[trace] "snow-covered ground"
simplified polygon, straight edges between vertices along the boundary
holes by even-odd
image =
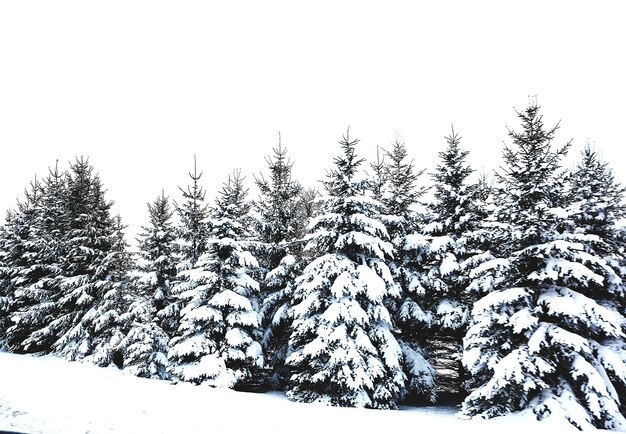
[[[562,419],[538,422],[530,415],[520,414],[494,420],[461,420],[456,417],[454,408],[407,408],[397,411],[333,408],[320,405],[292,403],[279,393],[255,394],[183,384],[174,385],[161,381],[141,379],[112,368],[105,369],[82,363],[72,363],[49,357],[37,357],[0,353],[0,430],[34,433],[263,433],[352,433],[356,434],[373,433],[386,434],[412,432],[430,432],[495,433],[531,432],[574,433],[578,431]]]

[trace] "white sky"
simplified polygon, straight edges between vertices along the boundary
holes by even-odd
[[[171,198],[180,199],[177,186],[186,186],[195,152],[210,199],[234,167],[242,169],[252,187],[252,175],[266,170],[264,158],[276,144],[279,130],[294,163],[294,175],[307,186],[322,178],[339,150],[337,143],[349,124],[352,137],[361,138],[360,155],[369,158],[375,155],[376,145],[387,146],[400,133],[418,167],[433,168],[452,122],[463,138],[462,144],[471,151],[470,161],[476,169],[498,167],[508,127],[519,128],[513,108],[524,109],[530,95],[537,95],[548,125],[562,121],[558,144],[574,138],[574,155],[590,140],[615,169],[618,179],[625,183],[623,123],[626,118],[626,74],[624,9],[618,1],[471,1],[381,1],[251,2],[135,1],[0,1],[0,210],[11,208],[35,173],[42,177],[58,158],[63,168],[78,155],[89,156],[132,236],[147,219],[146,202],[153,200],[163,188]]]

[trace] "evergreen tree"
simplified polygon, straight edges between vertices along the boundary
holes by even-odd
[[[425,309],[424,290],[421,284],[421,275],[428,246],[427,240],[421,232],[418,224],[420,219],[415,209],[420,197],[426,192],[427,188],[418,188],[417,183],[424,170],[416,172],[412,162],[407,161],[408,154],[405,143],[396,138],[390,150],[384,153],[388,160],[385,168],[386,184],[380,193],[384,204],[382,217],[386,225],[393,247],[393,258],[387,261],[393,277],[400,287],[400,298],[392,309],[398,328],[398,340],[403,351],[402,365],[407,380],[402,392],[403,399],[410,401],[434,401],[436,396],[435,383],[435,372],[424,351],[432,320],[432,314]]]
[[[8,340],[8,331],[12,324],[11,319],[18,306],[15,300],[15,291],[19,289],[22,271],[28,266],[27,260],[28,254],[27,245],[32,242],[32,227],[34,223],[34,214],[38,195],[33,195],[32,192],[27,192],[25,200],[18,203],[17,209],[8,211],[6,219],[6,223],[2,228],[2,237],[1,244],[2,250],[0,258],[0,309],[0,325],[2,334],[0,338],[0,348],[11,349],[12,345]],[[39,184],[31,184],[32,187]]]
[[[52,349],[56,354],[70,360],[77,360],[92,355],[101,341],[100,336],[105,335],[117,319],[121,307],[117,305],[119,298],[116,292],[119,288],[115,284],[116,277],[115,255],[111,255],[115,239],[114,222],[110,215],[111,202],[105,200],[102,185],[98,176],[93,174],[93,168],[85,158],[79,158],[72,164],[66,178],[65,209],[68,227],[63,242],[64,256],[60,264],[61,269],[58,285],[59,291],[54,319],[43,328],[34,332],[31,337],[32,342],[53,342]],[[113,354],[108,353],[100,356],[94,361],[100,364],[109,364]]]
[[[260,262],[263,269],[267,270],[261,287],[262,301],[262,327],[264,335],[262,343],[268,365],[273,371],[272,381],[277,388],[282,388],[290,376],[285,365],[289,337],[291,333],[291,320],[289,313],[292,302],[293,286],[296,277],[301,270],[301,241],[306,223],[301,197],[303,190],[300,184],[291,177],[292,165],[287,157],[287,152],[279,141],[279,147],[273,149],[275,156],[266,159],[270,173],[268,181],[262,176],[255,181],[261,195],[255,206],[258,213],[257,228],[262,253]]]
[[[129,306],[136,300],[136,293],[131,280],[130,272],[133,267],[134,258],[129,251],[129,246],[126,241],[124,231],[127,227],[121,223],[121,218],[118,214],[112,220],[110,240],[111,246],[100,265],[100,269],[107,270],[107,276],[97,285],[106,290],[103,300],[97,304],[93,321],[93,352],[85,359],[101,366],[115,364],[118,368],[122,368],[124,364],[124,352],[125,344],[124,340],[129,331],[130,326],[123,315],[129,310]]]
[[[358,168],[364,162],[355,155],[356,142],[347,136],[340,143],[344,154],[334,159],[336,168],[330,172],[325,185],[328,196],[323,199],[323,213],[312,222],[308,236],[309,246],[322,254],[310,262],[296,281],[293,331],[290,340],[291,353],[286,361],[293,371],[288,392],[290,398],[297,401],[318,402],[341,406],[381,408],[395,408],[405,379],[400,362],[401,349],[393,333],[393,322],[385,304],[391,298],[399,296],[398,289],[385,262],[392,252],[385,227],[376,217],[379,212],[380,204],[364,195],[370,183],[358,179]]]
[[[591,295],[605,306],[615,309],[626,318],[626,292],[623,285],[626,280],[625,254],[626,238],[617,223],[626,216],[626,210],[623,199],[626,189],[616,181],[610,168],[590,146],[586,146],[582,153],[580,162],[569,179],[570,196],[569,217],[569,230],[577,242],[583,244],[585,252],[602,258],[621,281],[604,282],[605,293],[592,289]],[[626,382],[618,364],[611,364],[606,367],[607,373],[620,398],[626,396]],[[619,355],[626,367],[626,339],[604,342],[604,346],[610,346],[612,351]],[[626,398],[619,401],[622,414],[626,415]],[[626,322],[622,328],[626,329]]]
[[[31,241],[26,265],[20,272],[19,284],[14,288],[14,297],[18,308],[12,318],[14,324],[8,331],[8,337],[14,352],[50,352],[53,343],[52,339],[40,339],[32,337],[34,333],[44,328],[58,315],[57,303],[59,296],[59,280],[63,271],[61,264],[65,253],[64,238],[67,232],[66,205],[65,201],[66,187],[64,173],[59,171],[57,163],[54,169],[49,169],[49,174],[40,187],[40,200],[35,210],[30,233]]]
[[[123,320],[130,323],[128,333],[122,345],[125,350],[125,368],[140,377],[169,379],[167,371],[168,362],[167,358],[169,334],[174,332],[167,316],[161,318],[159,314],[172,303],[171,284],[176,275],[176,258],[174,253],[176,234],[172,223],[173,211],[170,206],[168,198],[162,193],[152,204],[148,203],[149,225],[144,227],[138,239],[139,255],[137,266],[138,275],[133,283],[135,298]]]
[[[432,361],[442,373],[437,380],[439,390],[451,393],[460,393],[465,376],[460,361],[462,338],[466,332],[471,308],[474,301],[474,293],[465,290],[469,283],[469,273],[473,258],[482,253],[480,248],[483,243],[475,239],[480,230],[484,212],[477,208],[484,184],[470,184],[467,179],[473,171],[465,162],[469,152],[460,147],[460,136],[452,130],[451,134],[446,138],[447,146],[445,150],[439,153],[440,162],[432,176],[434,183],[434,199],[428,206],[428,224],[423,228],[428,240],[428,245],[423,262],[424,272],[421,279],[425,292],[424,305],[433,316],[430,331],[430,352],[438,358]]]
[[[385,155],[380,156],[380,148],[377,146],[376,162],[369,164],[372,171],[371,188],[372,196],[376,201],[382,202],[389,179],[387,168],[384,157]]]
[[[251,206],[246,200],[247,193],[240,174],[238,170],[224,185],[216,202],[208,252],[200,257],[195,267],[185,272],[189,288],[178,296],[185,305],[181,312],[181,318],[178,334],[172,339],[169,357],[172,363],[170,370],[175,380],[220,387],[235,387],[248,380],[263,366],[263,356],[258,334],[261,319],[258,310],[258,298],[259,284],[251,277],[251,271],[258,267],[258,263],[249,250],[249,235],[246,220]]]
[[[210,226],[208,206],[205,202],[206,191],[198,184],[203,173],[198,174],[195,155],[194,156],[194,172],[188,174],[192,182],[185,191],[179,187],[185,201],[180,205],[174,200],[174,205],[180,221],[177,232],[176,251],[177,261],[176,265],[177,275],[172,281],[171,286],[173,295],[179,295],[191,289],[196,283],[189,281],[189,271],[195,268],[202,267],[196,263],[207,250],[207,245],[209,237]],[[179,328],[180,311],[181,307],[179,298],[175,296],[173,302],[168,304],[159,314],[165,327],[172,333]]]
[[[626,208],[623,203],[623,196],[626,189],[616,182],[611,169],[607,165],[590,146],[586,146],[582,153],[581,160],[571,176],[570,187],[571,215],[578,232],[597,236],[598,241],[592,245],[594,251],[603,256],[620,252],[623,246],[623,242],[617,230],[617,222],[626,215]]]
[[[199,183],[203,173],[197,174],[196,158],[194,154],[194,172],[188,174],[193,183],[187,187],[186,191],[179,187],[185,201],[180,205],[174,201],[174,205],[180,219],[179,237],[181,238],[182,244],[180,248],[183,262],[178,267],[185,268],[193,267],[200,256],[207,251],[207,242],[209,234],[208,217],[208,206],[204,203],[206,193]]]
[[[624,382],[626,367],[614,343],[623,340],[624,317],[605,301],[611,294],[624,293],[623,285],[615,269],[600,256],[586,251],[581,239],[589,236],[567,230],[568,216],[561,206],[566,203],[560,163],[570,145],[554,150],[552,143],[557,127],[545,130],[538,105],[530,105],[524,112],[518,113],[523,129],[521,133],[509,131],[514,146],[504,149],[505,169],[498,176],[500,183],[497,193],[499,230],[496,257],[481,264],[472,273],[476,280],[472,285],[488,289],[488,294],[474,304],[471,323],[464,342],[464,363],[473,375],[477,387],[466,399],[461,410],[464,414],[491,417],[528,409],[541,418],[551,414],[561,414],[580,429],[592,426],[608,429],[626,426],[619,409],[619,396],[613,381]]]

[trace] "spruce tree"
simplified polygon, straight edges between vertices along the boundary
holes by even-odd
[[[15,300],[15,292],[19,287],[20,272],[26,267],[25,258],[27,254],[26,245],[31,238],[31,228],[33,221],[34,205],[31,201],[32,195],[26,194],[26,200],[18,203],[17,209],[8,211],[5,224],[2,228],[1,234],[0,273],[0,347],[8,350],[12,349],[8,341],[8,331],[12,324],[11,319],[17,308]]]
[[[195,268],[185,271],[189,289],[179,295],[182,304],[180,325],[176,336],[171,340],[169,357],[171,361],[170,370],[175,380],[220,387],[234,388],[249,380],[263,365],[263,356],[259,338],[260,319],[258,301],[259,283],[250,275],[259,265],[249,250],[249,230],[246,222],[251,205],[246,201],[247,191],[238,170],[223,186],[215,205],[210,239],[207,252],[199,258]]]
[[[425,292],[424,305],[433,316],[430,332],[429,351],[437,358],[433,362],[441,373],[437,377],[438,390],[455,394],[461,392],[465,376],[460,361],[462,338],[466,332],[471,308],[475,297],[473,293],[465,290],[469,283],[469,273],[473,258],[482,253],[481,244],[475,238],[481,227],[481,222],[484,217],[483,211],[477,208],[481,185],[468,183],[468,178],[474,171],[465,163],[469,152],[461,148],[460,143],[461,137],[453,130],[446,138],[446,150],[439,152],[440,162],[432,176],[434,183],[434,199],[428,206],[427,224],[422,228],[429,242],[423,262],[424,272],[421,279]]]
[[[94,354],[101,340],[100,336],[106,336],[112,324],[116,321],[122,307],[117,305],[118,300],[116,282],[115,255],[111,255],[115,236],[114,221],[110,214],[111,202],[105,200],[102,185],[98,176],[93,174],[93,168],[86,159],[81,157],[72,164],[66,178],[65,209],[68,227],[63,242],[64,256],[60,264],[61,270],[58,283],[59,293],[55,305],[56,313],[53,320],[43,328],[34,332],[30,337],[33,342],[53,341],[52,348],[54,353],[70,360],[78,360]],[[111,361],[112,353],[108,352],[93,360],[99,364],[107,364]]]
[[[623,285],[615,269],[603,258],[586,250],[581,238],[589,237],[568,230],[568,217],[562,206],[567,204],[560,164],[570,145],[555,149],[552,144],[557,127],[546,129],[536,103],[519,114],[523,132],[509,131],[514,146],[506,146],[504,152],[505,168],[498,174],[499,184],[497,198],[499,227],[497,257],[481,264],[472,272],[477,282],[476,287],[488,288],[488,293],[474,305],[471,323],[464,342],[464,363],[473,375],[477,387],[464,401],[462,411],[465,415],[491,417],[524,410],[533,411],[539,419],[553,414],[562,415],[581,430],[590,426],[607,429],[626,426],[619,409],[619,397],[614,382],[624,383],[626,368],[613,343],[623,341],[625,318],[605,300],[615,293],[623,293]],[[610,372],[618,374],[611,379]]]
[[[334,159],[335,169],[329,172],[325,187],[328,195],[322,199],[323,213],[311,223],[307,247],[321,254],[312,259],[296,282],[294,294],[295,304],[292,310],[294,321],[290,342],[291,352],[286,361],[293,371],[287,396],[294,401],[319,402],[339,406],[379,408],[395,408],[405,379],[400,362],[402,356],[400,347],[393,333],[392,318],[385,305],[388,300],[400,294],[385,261],[393,254],[385,226],[377,218],[381,204],[365,196],[369,183],[359,179],[358,170],[363,160],[357,157],[355,150],[357,142],[346,135],[340,143],[343,153]]]
[[[172,221],[174,213],[170,206],[168,198],[163,193],[151,204],[147,204],[150,224],[142,228],[143,230],[138,239],[139,257],[137,268],[141,275],[138,283],[143,289],[154,301],[156,311],[164,328],[168,333],[173,332],[172,324],[167,321],[167,317],[160,313],[172,303],[171,288],[176,276],[176,265],[177,261],[176,248],[176,230]]]
[[[167,317],[159,316],[172,301],[171,284],[176,275],[175,240],[176,236],[172,221],[173,213],[167,197],[162,193],[152,204],[148,203],[149,225],[144,227],[138,239],[139,255],[136,278],[133,282],[135,299],[130,306],[123,320],[130,323],[128,332],[123,344],[125,355],[125,368],[134,374],[141,377],[166,379],[170,377],[167,371],[168,362],[167,358],[169,334],[174,332]]]
[[[626,189],[617,182],[607,162],[603,161],[596,151],[587,145],[582,152],[580,161],[569,179],[570,204],[568,210],[569,221],[568,229],[574,240],[582,244],[586,253],[602,258],[620,280],[605,281],[602,292],[594,288],[588,289],[589,295],[605,306],[618,311],[622,316],[626,317],[626,291],[623,286],[626,281],[626,258],[625,253],[626,239],[618,224],[626,215],[626,209],[623,199]],[[626,383],[621,366],[626,366],[626,338],[604,342],[604,345],[610,347],[611,351],[621,357],[623,364],[609,362],[605,368],[618,397],[626,397]],[[621,398],[619,402],[622,414],[626,415],[626,399]]]
[[[194,156],[194,171],[188,174],[191,179],[191,183],[186,190],[179,188],[185,201],[180,205],[174,200],[174,206],[179,219],[179,224],[177,229],[176,252],[177,261],[176,265],[177,275],[171,282],[172,294],[174,298],[173,302],[168,304],[160,313],[164,324],[172,333],[178,329],[181,305],[177,296],[191,289],[195,283],[189,280],[189,271],[199,266],[196,261],[206,252],[210,228],[209,210],[205,200],[206,193],[199,183],[203,172],[198,174],[195,154]]]
[[[392,311],[398,327],[398,340],[403,351],[402,364],[407,380],[402,392],[402,399],[409,401],[434,401],[436,396],[435,381],[435,373],[425,351],[432,321],[432,313],[427,310],[424,298],[424,289],[421,283],[421,275],[428,246],[427,240],[419,226],[420,217],[415,208],[426,191],[426,187],[418,187],[417,183],[424,170],[416,171],[412,162],[407,160],[408,154],[405,144],[398,137],[392,144],[392,148],[384,153],[388,161],[385,166],[386,182],[380,192],[383,206],[382,218],[387,228],[393,248],[393,256],[387,261],[393,277],[400,287],[400,298],[393,306]]]
[[[283,388],[290,375],[285,365],[289,337],[291,333],[291,320],[289,313],[292,302],[293,288],[295,278],[301,270],[301,240],[306,224],[301,196],[303,192],[301,185],[292,178],[292,164],[287,157],[287,152],[279,140],[278,148],[273,148],[274,156],[266,159],[270,173],[267,179],[262,175],[255,180],[260,192],[260,199],[254,204],[258,214],[257,231],[261,247],[260,264],[265,271],[265,279],[261,282],[263,345],[268,367],[273,371],[272,382],[276,388]]]
[[[67,231],[66,205],[65,198],[66,190],[65,173],[59,171],[57,163],[54,169],[49,169],[49,173],[40,188],[41,197],[36,209],[31,230],[32,241],[27,264],[20,273],[20,283],[14,290],[14,297],[18,308],[12,319],[14,324],[7,332],[13,351],[50,353],[53,342],[48,335],[45,339],[38,338],[36,332],[46,327],[58,314],[59,280],[63,272],[62,263],[65,253],[64,237]]]
[[[179,187],[183,197],[184,201],[180,206],[175,200],[174,205],[180,219],[179,236],[182,242],[180,249],[182,259],[181,268],[189,267],[193,267],[200,256],[206,252],[209,231],[208,220],[208,206],[204,203],[206,193],[199,183],[204,172],[198,174],[195,154],[194,156],[194,171],[189,173],[192,183],[185,190]]]
[[[372,171],[371,182],[371,187],[372,197],[376,200],[382,202],[389,179],[388,171],[385,162],[385,155],[380,153],[381,149],[377,146],[376,161],[370,164],[370,167]]]

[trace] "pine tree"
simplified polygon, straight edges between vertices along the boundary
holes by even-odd
[[[622,383],[626,369],[612,343],[623,340],[624,317],[604,301],[612,294],[623,293],[623,285],[615,270],[601,257],[586,251],[581,239],[589,236],[569,232],[567,214],[562,207],[566,203],[560,162],[571,144],[553,150],[552,142],[557,128],[545,129],[536,103],[519,114],[523,132],[509,131],[514,146],[504,149],[505,169],[498,176],[500,185],[497,192],[498,220],[501,224],[495,258],[479,265],[472,273],[476,280],[472,285],[488,289],[488,294],[474,304],[471,323],[464,342],[464,362],[474,377],[477,387],[466,399],[461,410],[464,414],[491,417],[528,409],[540,418],[559,413],[580,429],[592,426],[608,429],[625,426],[626,422],[619,411],[619,397],[608,372],[616,373]]]
[[[170,206],[168,198],[162,193],[152,204],[148,203],[149,225],[144,227],[138,239],[139,255],[137,266],[138,275],[133,283],[135,299],[122,319],[129,324],[129,330],[122,346],[125,350],[125,368],[134,374],[141,377],[166,379],[170,376],[167,371],[168,362],[167,358],[169,334],[174,332],[168,317],[159,317],[165,308],[172,303],[171,285],[176,275],[175,241],[176,237],[175,230],[172,223],[173,211]]]
[[[237,170],[223,187],[216,202],[208,251],[198,259],[196,267],[185,272],[189,289],[179,295],[184,307],[181,311],[180,325],[177,336],[172,339],[169,357],[172,363],[170,369],[173,377],[177,380],[213,386],[234,388],[250,379],[263,365],[263,356],[258,334],[261,319],[258,310],[258,298],[259,284],[250,275],[259,265],[249,249],[247,218],[251,206],[246,200],[247,193],[241,175]]]
[[[325,186],[328,195],[323,200],[323,213],[310,224],[309,247],[322,254],[310,262],[296,282],[293,331],[290,340],[291,353],[286,361],[293,371],[288,392],[289,399],[306,402],[320,402],[340,406],[383,408],[395,408],[405,377],[400,363],[401,349],[394,335],[391,316],[384,304],[390,299],[398,296],[398,289],[385,262],[392,252],[385,227],[376,217],[380,207],[379,203],[365,196],[369,183],[358,179],[358,170],[363,161],[354,153],[357,142],[346,137],[340,142],[343,154],[335,159],[335,169],[330,171]]]
[[[270,173],[268,181],[262,176],[256,179],[256,184],[260,191],[260,199],[254,204],[259,217],[256,224],[261,248],[260,265],[266,272],[261,288],[262,304],[261,314],[262,318],[262,329],[264,334],[262,342],[268,366],[273,370],[272,382],[276,388],[283,388],[290,375],[285,365],[289,337],[291,333],[291,320],[289,313],[292,302],[293,287],[295,278],[301,270],[301,241],[306,223],[302,201],[303,187],[292,178],[292,164],[287,157],[287,151],[282,146],[279,135],[279,147],[273,149],[274,155],[266,159]]]
[[[434,401],[436,397],[434,369],[428,360],[425,348],[433,314],[425,309],[424,290],[421,284],[421,275],[428,246],[427,240],[420,230],[419,223],[420,218],[415,209],[420,199],[428,189],[424,187],[418,188],[417,183],[424,170],[416,171],[412,162],[407,161],[408,154],[405,143],[398,138],[393,143],[390,150],[385,152],[388,162],[385,166],[386,181],[380,193],[384,205],[382,217],[389,233],[393,248],[393,258],[387,261],[393,277],[400,287],[400,300],[391,308],[399,329],[398,338],[403,354],[402,361],[403,369],[407,379],[402,392],[402,399],[408,401]]]

